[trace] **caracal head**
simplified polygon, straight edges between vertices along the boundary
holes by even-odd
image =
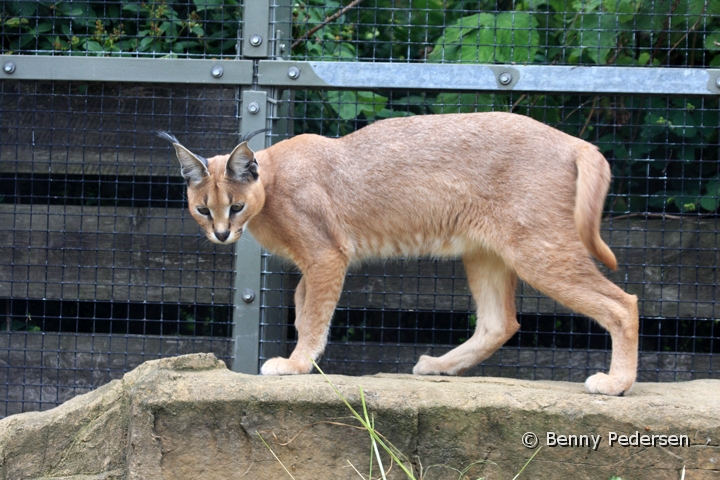
[[[244,140],[228,155],[221,155],[206,159],[194,154],[184,147],[172,136],[164,132],[158,134],[173,143],[181,166],[181,173],[187,184],[187,196],[190,213],[204,231],[209,240],[218,244],[228,244],[239,240],[249,220],[261,210],[265,200],[264,189],[259,177],[258,165],[253,152]]]

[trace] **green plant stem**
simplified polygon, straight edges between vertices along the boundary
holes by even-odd
[[[355,417],[368,432],[375,442],[376,442],[382,447],[407,475],[412,480],[416,480],[413,474],[398,457],[390,446],[383,441],[370,423],[365,421],[361,415],[352,407],[348,401],[331,381],[314,360],[308,357],[318,371],[328,383],[334,391],[345,404]],[[364,395],[362,392],[362,388],[360,388],[361,396],[364,402]]]
[[[263,443],[268,449],[273,456],[278,462],[290,477],[291,479],[296,480],[293,476],[285,466],[283,463],[277,456],[264,439],[256,429],[256,433]]]
[[[524,465],[520,471],[513,478],[513,480],[516,480],[530,463],[534,458],[540,451],[542,449],[541,445],[534,453],[530,458]]]

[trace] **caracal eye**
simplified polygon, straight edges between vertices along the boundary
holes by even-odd
[[[235,204],[230,207],[230,210],[235,213],[239,212],[244,209],[245,204],[241,203],[237,204]]]
[[[210,215],[210,210],[206,207],[197,206],[196,208],[199,213],[203,215],[208,216]]]

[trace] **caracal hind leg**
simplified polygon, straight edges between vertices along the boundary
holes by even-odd
[[[334,255],[330,254],[323,257],[319,262],[315,263],[304,272],[295,297],[296,305],[296,327],[298,335],[298,342],[289,359],[279,357],[273,358],[265,362],[261,369],[263,375],[307,374],[313,369],[312,361],[317,361],[322,354],[326,345],[331,318],[340,295],[346,272],[347,263],[341,255]]]
[[[571,309],[594,319],[610,333],[612,341],[612,351],[611,364],[608,374],[598,373],[588,378],[585,383],[587,390],[591,393],[610,395],[622,395],[630,390],[636,379],[638,347],[639,325],[637,305],[637,297],[626,293],[603,276],[578,242],[577,248],[573,249],[566,246],[559,252],[545,251],[546,258],[558,260],[552,265],[545,264],[541,265],[536,261],[519,261],[517,268],[519,276],[536,288]]]
[[[518,331],[519,325],[516,319],[515,298],[516,275],[497,254],[486,252],[475,252],[462,258],[465,267],[469,285],[477,306],[477,323],[475,332],[466,342],[440,357],[421,356],[413,370],[413,374],[436,374],[457,375],[485,360]]]

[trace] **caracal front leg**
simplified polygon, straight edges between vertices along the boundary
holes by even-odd
[[[481,362],[491,355],[518,331],[519,325],[516,319],[515,300],[516,275],[497,254],[481,251],[463,256],[463,262],[465,267],[469,285],[477,306],[477,321],[476,330],[470,339],[441,357],[421,356],[413,370],[413,374],[435,374],[458,375]]]
[[[347,267],[347,261],[339,254],[326,256],[306,269],[296,291],[296,326],[298,337],[298,342],[289,359],[279,357],[273,358],[265,362],[261,369],[263,375],[307,374],[313,369],[312,361],[317,361],[324,351],[327,341],[331,319],[341,292]]]
[[[301,315],[304,303],[305,295],[306,294],[305,287],[305,278],[306,277],[302,276],[296,288],[294,297],[295,311],[295,318],[294,322],[296,330],[300,324],[302,319]]]

